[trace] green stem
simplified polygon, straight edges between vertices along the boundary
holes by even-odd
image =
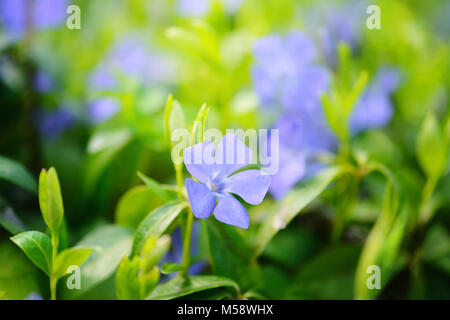
[[[437,183],[437,179],[432,176],[428,178],[422,191],[422,195],[421,202],[419,207],[418,216],[418,222],[419,224],[424,223],[430,219],[432,214],[432,212],[428,212],[427,209],[427,205],[432,196],[433,193]]]
[[[190,263],[190,254],[191,238],[193,222],[193,214],[191,209],[188,205],[187,216],[186,227],[184,236],[183,247],[183,252],[182,263],[183,269],[181,273],[180,271],[180,275],[184,277],[188,275],[188,271]]]
[[[184,199],[182,188],[183,190],[183,178],[182,165],[176,164],[174,164],[176,174],[177,192],[179,199],[182,200]]]
[[[53,267],[55,264],[56,259],[58,251],[59,240],[57,232],[56,234],[52,232],[52,238],[51,236],[52,246],[52,269],[50,272],[50,284],[51,296],[51,300],[56,300],[56,287],[57,281],[58,280],[54,279],[53,272]]]

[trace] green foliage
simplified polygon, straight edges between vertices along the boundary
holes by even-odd
[[[163,234],[170,225],[178,216],[186,206],[187,203],[176,200],[174,200],[154,210],[148,214],[140,224],[137,229],[134,237],[131,254],[131,257],[134,257],[137,253],[141,251],[144,245],[148,238],[152,236],[159,237]]]
[[[42,215],[45,222],[53,234],[58,233],[59,227],[63,220],[64,211],[63,204],[59,182],[57,174],[55,168],[50,168],[48,172],[44,169],[41,172],[39,179],[39,203]]]
[[[222,287],[227,287],[233,289],[235,294],[239,294],[239,288],[236,283],[227,278],[209,275],[204,275],[202,276],[194,276],[186,278],[175,278],[165,283],[158,285],[147,299],[154,300],[168,300],[186,296],[187,295],[206,290]]]
[[[31,174],[27,170],[23,165],[5,157],[0,156],[0,178],[6,180],[34,193],[38,192],[37,191],[37,185],[35,180]]]
[[[12,241],[23,250],[23,251],[33,263],[49,276],[52,269],[52,246],[50,237],[43,233],[36,231],[28,231],[19,234],[11,238]]]

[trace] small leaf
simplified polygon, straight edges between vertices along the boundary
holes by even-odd
[[[316,198],[329,186],[331,182],[350,170],[350,168],[342,166],[343,167],[332,167],[324,170],[316,176],[307,181],[302,185],[291,190],[285,198],[276,206],[274,211],[265,219],[260,228],[258,235],[258,240],[257,255],[261,254],[268,243],[278,231],[286,227],[292,219],[296,216],[309,204]]]
[[[150,271],[146,273],[142,273],[139,275],[140,297],[140,299],[145,299],[153,290],[157,285],[160,278],[160,275],[158,267],[154,266]]]
[[[59,230],[60,225],[63,219],[63,215],[64,213],[62,197],[58,177],[56,171],[53,167],[47,172],[44,168],[41,172],[39,180],[39,202],[41,211],[45,222],[53,234],[57,234]]]
[[[118,224],[126,227],[135,228],[137,227],[145,216],[155,208],[163,204],[163,200],[150,189],[145,186],[141,185],[130,189],[120,198],[116,208],[115,216]]]
[[[239,287],[235,282],[227,278],[210,275],[203,275],[201,276],[194,276],[186,278],[175,278],[165,283],[158,285],[147,298],[149,300],[169,300],[185,296],[194,293],[206,290],[222,287],[226,287],[233,288],[237,292],[239,292]]]
[[[140,262],[138,257],[135,257],[130,261],[127,256],[124,256],[121,261],[116,271],[115,281],[116,295],[119,300],[136,300],[140,299],[140,289],[138,277],[139,267]]]
[[[3,179],[15,184],[25,189],[34,193],[37,193],[37,184],[35,180],[31,174],[27,170],[24,166],[17,162],[2,156],[0,156],[0,179]]]
[[[138,171],[137,174],[138,176],[146,185],[149,188],[154,192],[162,199],[165,201],[167,201],[171,200],[171,198],[158,182],[142,173]]]
[[[54,267],[52,273],[55,279],[58,279],[62,277],[67,273],[67,269],[72,265],[75,265],[79,267],[84,263],[91,253],[93,249],[92,248],[74,247],[65,250],[58,254],[56,258]]]
[[[437,120],[434,114],[430,113],[424,120],[417,138],[416,149],[417,157],[422,168],[428,177],[439,178],[445,169],[447,152],[447,145],[444,136]]]
[[[103,225],[94,229],[76,244],[80,247],[94,247],[102,249],[93,251],[85,263],[81,266],[82,284],[80,290],[69,290],[65,285],[62,291],[62,299],[83,299],[90,292],[94,291],[109,279],[110,279],[120,262],[122,257],[129,254],[132,241],[132,231],[131,229],[115,225]],[[103,296],[97,296],[96,299],[103,299]]]
[[[164,205],[150,212],[147,216],[141,223],[137,229],[135,235],[132,247],[131,257],[135,256],[140,252],[146,241],[150,236],[154,236],[159,237],[163,234],[173,221],[177,218],[180,213],[186,206],[186,202],[182,202],[178,200],[175,200]]]
[[[203,104],[194,122],[194,123],[191,134],[191,140],[190,145],[194,145],[198,143],[203,142],[204,137],[204,133],[206,125],[206,120],[208,115],[209,109],[206,105],[207,104]]]
[[[183,266],[180,265],[175,263],[166,263],[161,266],[161,273],[166,274],[168,274],[181,271],[183,270]]]
[[[35,265],[48,275],[49,275],[52,268],[52,246],[50,237],[43,233],[36,231],[27,231],[10,238],[17,246],[19,246]]]
[[[141,251],[141,263],[140,267],[142,272],[146,273],[150,271],[150,269],[157,265],[160,260],[166,255],[170,247],[171,243],[171,239],[169,235],[164,235],[158,239],[153,236],[149,237],[147,241],[143,247]]]
[[[166,104],[164,118],[164,129],[167,142],[169,146],[172,146],[172,136],[173,132],[177,129],[184,129],[186,128],[184,116],[183,111],[179,102],[173,99],[172,95],[169,95]]]
[[[246,240],[235,228],[219,222],[214,219],[208,219],[204,221],[206,229],[207,243],[213,271],[216,275],[226,277],[235,281],[245,290],[251,287],[256,281],[256,270],[251,268],[256,268],[251,259],[252,256],[249,245],[247,245]]]

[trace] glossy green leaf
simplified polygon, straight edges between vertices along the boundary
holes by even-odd
[[[141,299],[139,281],[138,277],[139,267],[140,262],[138,257],[135,257],[130,261],[126,255],[122,259],[116,271],[115,282],[115,287],[117,298],[120,300],[136,300]]]
[[[38,281],[40,274],[37,269],[33,264],[19,248],[8,240],[6,241],[0,242],[0,289],[3,293],[3,295],[0,299],[10,299],[8,300],[24,299],[32,293],[40,293]]]
[[[91,253],[93,249],[84,247],[73,247],[60,252],[57,256],[53,268],[52,273],[55,279],[58,279],[66,275],[68,268],[73,265],[80,267],[84,263]]]
[[[167,201],[171,200],[171,198],[168,194],[158,182],[151,178],[138,171],[137,174],[140,179],[144,182],[146,186],[154,192],[162,199],[165,201]]]
[[[44,168],[41,172],[39,180],[39,201],[40,207],[44,220],[49,228],[53,234],[57,234],[61,223],[62,223],[64,211],[63,207],[63,203],[58,177],[56,171],[53,167],[48,170],[48,173]]]
[[[439,125],[438,121],[434,115],[431,112],[424,121],[418,134],[416,146],[417,157],[422,168],[428,177],[439,178],[444,171],[447,159],[447,145],[446,140]]]
[[[235,282],[229,279],[222,277],[210,275],[203,275],[199,276],[194,276],[186,278],[175,278],[165,283],[158,285],[147,298],[149,300],[169,300],[185,296],[194,293],[206,290],[222,287],[226,287],[234,289],[235,292],[239,292],[239,288]]]
[[[252,256],[249,245],[246,243],[246,239],[242,236],[236,228],[219,222],[214,219],[208,219],[204,221],[206,229],[208,252],[210,257],[213,270],[216,275],[229,278],[237,282],[242,289],[247,289],[254,284],[257,274],[255,269],[256,267],[251,259]]]
[[[81,290],[68,290],[65,286],[61,296],[66,299],[82,298],[92,290],[99,286],[112,276],[123,256],[129,254],[132,242],[133,233],[131,229],[114,225],[104,225],[94,229],[78,242],[76,246],[85,247],[90,247],[99,248],[99,250],[94,250],[86,261],[81,267]]]
[[[300,271],[291,284],[284,298],[289,299],[353,299],[354,274],[358,261],[359,254],[361,249],[359,246],[340,246],[338,247],[333,247],[324,251],[305,265],[301,266]]]
[[[183,270],[183,266],[180,265],[176,263],[166,263],[161,266],[161,273],[166,274],[168,274],[181,271]]]
[[[209,109],[206,105],[207,104],[204,104],[197,115],[192,128],[191,136],[191,140],[190,145],[194,145],[198,143],[203,142],[204,137],[204,133],[206,126],[206,120],[208,115]]]
[[[166,104],[164,118],[164,129],[167,142],[172,147],[172,135],[175,130],[180,129],[185,129],[186,127],[183,110],[182,110],[181,106],[178,101],[174,100],[173,99],[172,95],[169,95]]]
[[[130,189],[121,197],[117,205],[115,214],[117,223],[120,225],[131,228],[136,228],[147,214],[157,207],[163,204],[163,200],[153,190],[141,185]]]
[[[2,156],[0,156],[0,179],[3,179],[15,184],[31,192],[36,193],[37,191],[37,184],[35,180],[31,174],[27,170],[24,166],[17,162]]]
[[[164,205],[156,209],[149,213],[147,217],[143,220],[137,229],[135,235],[133,243],[131,255],[132,257],[136,255],[140,252],[148,237],[152,236],[159,237],[163,234],[173,221],[177,218],[181,211],[185,208],[187,204],[178,200],[175,200]]]
[[[335,180],[342,175],[351,169],[348,167],[332,167],[323,171],[316,176],[306,182],[302,185],[291,190],[279,204],[275,208],[263,222],[258,233],[257,240],[258,245],[256,253],[257,255],[261,254],[267,244],[277,232],[286,227],[290,222],[296,216],[309,204],[315,199]]]
[[[52,246],[50,237],[43,233],[36,231],[28,231],[19,234],[11,238],[12,241],[23,250],[23,251],[35,265],[49,276],[52,269]]]

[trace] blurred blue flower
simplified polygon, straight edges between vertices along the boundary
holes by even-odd
[[[43,298],[37,293],[33,292],[28,295],[28,296],[23,299],[25,300],[43,300]]]
[[[179,0],[178,3],[178,12],[182,17],[189,18],[198,18],[204,16],[210,12],[211,6],[210,0]]]
[[[317,166],[314,160],[319,153],[334,149],[337,143],[336,139],[329,128],[322,110],[320,97],[328,89],[331,77],[327,69],[317,64],[317,52],[314,44],[311,39],[301,32],[292,31],[285,38],[275,35],[264,37],[256,41],[254,45],[254,52],[255,64],[252,70],[252,78],[255,90],[264,105],[272,107],[279,107],[279,119],[273,124],[273,128],[279,129],[279,172],[274,175],[270,188],[271,194],[278,199],[285,195],[288,190],[306,175],[310,174],[312,168]]]
[[[66,9],[69,4],[70,0],[0,0],[0,22],[9,37],[15,39],[23,36],[29,22],[31,28],[38,30],[44,30],[57,27],[64,23],[66,16]],[[27,22],[28,12],[30,9],[30,20]]]
[[[390,96],[399,84],[399,70],[392,68],[381,68],[360,98],[353,110],[350,121],[350,127],[353,134],[366,130],[383,127],[390,121],[393,115],[393,108]]]
[[[258,170],[250,170],[234,173],[249,164],[253,156],[252,151],[233,134],[226,134],[219,143],[216,150],[214,145],[210,140],[184,149],[184,163],[189,172],[198,182],[190,178],[186,179],[186,188],[193,213],[195,217],[201,219],[208,218],[213,212],[216,219],[224,223],[246,229],[249,227],[249,217],[245,208],[231,193],[238,195],[247,203],[255,205],[261,203],[268,190],[272,178]]]
[[[192,229],[191,240],[190,256],[194,258],[193,260],[194,262],[190,266],[188,271],[189,275],[196,275],[201,273],[205,267],[206,263],[203,261],[195,261],[199,254],[199,232],[200,224],[194,221]],[[183,244],[181,230],[182,229],[178,228],[171,234],[172,246],[170,250],[162,261],[162,263],[176,263],[181,264],[182,260],[183,250]]]
[[[354,0],[343,3],[337,3],[321,2],[314,4],[311,10],[307,11],[306,21],[310,30],[318,36],[319,46],[326,62],[330,67],[335,68],[337,63],[337,47],[340,42],[346,43],[351,47],[353,51],[356,51],[359,45],[365,21],[364,18],[367,16],[366,11],[368,5],[366,1]]]
[[[49,140],[53,140],[59,137],[62,133],[73,125],[75,121],[73,116],[69,110],[63,107],[53,111],[49,111],[41,110],[37,111],[35,118],[37,122],[40,134],[45,138]]]
[[[40,70],[34,75],[33,85],[36,90],[41,93],[46,93],[50,92],[54,85],[53,79],[52,78],[49,73],[46,72],[42,70]]]
[[[120,109],[120,104],[118,100],[114,98],[110,97],[104,97],[106,98],[101,98],[91,101],[89,105],[89,116],[92,123],[97,124],[102,123],[114,116]]]
[[[305,109],[319,109],[319,96],[328,86],[330,77],[327,70],[315,63],[317,56],[316,50],[313,42],[305,34],[294,31],[283,37],[276,35],[267,36],[259,39],[255,42],[253,51],[255,62],[252,68],[252,79],[255,90],[263,104],[267,106],[280,106],[286,108],[297,108],[300,106]]]
[[[128,36],[117,41],[110,50],[106,56],[95,68],[89,77],[89,83],[92,90],[99,90],[104,91],[116,89],[118,85],[117,80],[119,77],[123,77],[135,80],[147,85],[156,81],[160,82],[167,82],[174,78],[175,68],[170,58],[160,53],[152,52],[148,49],[147,43],[140,37],[136,36]]]

